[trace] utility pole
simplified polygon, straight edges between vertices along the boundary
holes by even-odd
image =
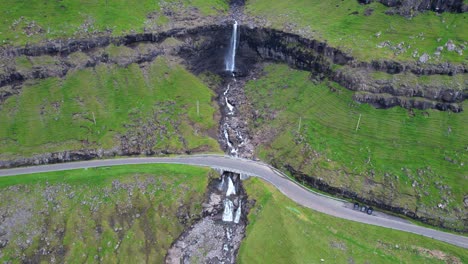
[[[356,132],[359,128],[361,117],[362,116],[360,113],[359,117],[356,127]]]
[[[300,133],[301,125],[302,117],[300,117],[299,120],[298,129],[297,133]]]
[[[197,100],[197,116],[199,116],[199,100]]]
[[[92,112],[94,124],[96,125],[96,121],[94,112]]]

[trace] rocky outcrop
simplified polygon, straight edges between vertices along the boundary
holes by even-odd
[[[408,109],[414,108],[423,110],[430,109],[436,109],[442,111],[447,111],[449,110],[456,113],[460,112],[463,110],[461,106],[457,104],[453,103],[449,103],[437,102],[425,99],[419,98],[415,98],[400,96],[396,96],[389,94],[378,93],[378,94],[371,93],[365,92],[360,92],[353,95],[353,99],[358,102],[371,104],[377,108],[381,108],[385,109],[394,107],[399,106]]]
[[[451,76],[457,74],[463,74],[468,73],[468,65],[464,64],[453,64],[445,62],[438,64],[426,64],[410,62],[402,62],[383,60],[374,60],[370,62],[351,61],[348,65],[354,68],[357,68],[385,72],[389,74],[398,74],[404,72],[410,72],[417,75],[447,75]]]
[[[430,82],[423,84],[413,81],[418,77],[410,73],[398,75],[398,81],[391,79],[376,79],[370,76],[374,70],[370,69],[344,67],[335,71],[332,76],[332,79],[348,89],[356,92],[353,97],[356,101],[371,104],[379,108],[388,108],[396,106],[400,106],[404,108],[429,109],[436,109],[446,111],[459,112],[463,110],[461,104],[464,100],[468,98],[468,90],[465,83],[456,83],[458,82],[447,83],[443,82],[439,83]],[[408,77],[408,81],[400,80]],[[394,73],[399,73],[403,70],[399,70]]]
[[[21,158],[10,160],[0,160],[0,169],[9,168],[19,167],[24,166],[32,166],[39,165],[60,163],[76,161],[89,160],[99,158],[109,158],[124,154],[116,149],[107,150],[99,149],[83,149],[79,150],[74,150],[58,152],[50,153],[39,154],[29,158]]]
[[[468,5],[462,0],[380,0],[378,1],[384,5],[392,8],[389,13],[395,12],[402,15],[406,16],[410,16],[417,12],[422,12],[428,10],[441,13],[444,12],[448,12],[459,13],[468,12]],[[369,4],[375,0],[358,0],[359,3],[364,4]]]

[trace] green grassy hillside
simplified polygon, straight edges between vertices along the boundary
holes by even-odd
[[[290,165],[301,172],[322,179],[330,185],[354,191],[363,197],[372,198],[388,204],[409,209],[427,217],[440,216],[445,218],[447,226],[463,228],[463,218],[466,212],[463,201],[468,187],[467,179],[468,143],[468,115],[466,111],[458,114],[433,110],[424,111],[403,109],[399,107],[383,110],[376,109],[366,104],[359,104],[353,101],[351,92],[330,81],[317,84],[310,81],[308,72],[293,70],[284,65],[268,65],[262,77],[247,83],[246,92],[257,118],[251,122],[251,130],[262,142],[256,152],[261,158],[278,166]]]
[[[96,262],[111,263],[121,262],[126,263],[162,263],[171,243],[200,215],[202,202],[210,171],[204,168],[176,165],[133,165],[46,173],[0,178],[0,214],[2,218],[0,225],[0,231],[7,231],[7,235],[1,234],[0,239],[8,238],[8,244],[0,250],[0,261],[8,263],[20,263],[25,260],[48,263],[92,263]]]
[[[141,68],[136,64],[132,64],[127,67],[112,65],[104,65],[71,72],[64,78],[49,78],[28,83],[19,95],[9,97],[0,107],[0,160],[41,153],[86,148],[101,148],[108,149],[120,145],[120,138],[124,135],[131,139],[138,139],[147,149],[177,153],[188,151],[220,151],[216,139],[208,136],[209,131],[216,131],[217,125],[214,116],[217,107],[212,98],[215,94],[199,80],[181,66],[162,58],[158,58],[145,68]],[[197,100],[199,104],[199,111],[197,114]]]
[[[94,32],[110,32],[114,35],[129,33],[133,30],[137,32],[142,32],[148,21],[162,25],[169,20],[162,10],[164,7],[168,10],[190,8],[195,8],[199,10],[201,15],[212,15],[227,10],[227,2],[220,0],[185,0],[181,1],[137,0],[86,0],[82,1],[70,0],[55,1],[33,0],[3,0],[0,4],[0,45],[7,44],[20,45],[53,38],[73,36],[84,36]]]
[[[410,19],[397,15],[385,15],[387,8],[383,5],[375,1],[369,5],[360,5],[357,1],[327,0],[329,1],[312,0],[278,1],[258,0],[248,0],[246,7],[246,12],[251,15],[267,18],[269,25],[279,29],[288,28],[293,28],[311,37],[325,41],[332,46],[342,49],[361,60],[383,59],[416,60],[425,52],[432,57],[431,62],[447,61],[458,62],[467,62],[467,50],[463,51],[461,55],[454,51],[448,51],[445,47],[438,59],[434,54],[439,46],[444,46],[450,39],[457,45],[467,46],[468,36],[468,19],[466,14],[457,14],[449,13],[437,14],[433,12],[422,13]],[[370,15],[365,15],[367,9],[373,9]],[[418,55],[415,59],[412,55],[415,51]]]
[[[272,186],[258,179],[249,179],[245,184],[249,197],[256,200],[256,204],[248,216],[249,222],[245,239],[241,245],[238,258],[238,263],[381,263],[466,263],[468,259],[468,252],[464,249],[417,235],[348,221],[325,215],[297,205]]]

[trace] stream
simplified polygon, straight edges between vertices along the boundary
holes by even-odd
[[[240,175],[232,172],[221,172],[221,177],[210,181],[203,206],[203,217],[184,232],[173,244],[166,255],[166,263],[191,263],[195,262],[210,263],[235,263],[238,250],[245,233],[247,212],[249,207],[247,197],[243,188]],[[245,96],[243,92],[244,81],[238,81],[236,77],[236,64],[235,60],[239,36],[238,22],[234,20],[228,51],[225,57],[225,66],[226,76],[225,89],[220,92],[219,101],[222,112],[222,117],[220,125],[220,135],[219,139],[227,154],[234,157],[241,157],[252,158],[253,148],[248,139],[247,125],[237,109]]]

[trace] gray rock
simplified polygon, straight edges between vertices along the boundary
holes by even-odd
[[[456,47],[456,45],[454,44],[452,40],[448,40],[448,41],[445,45],[448,51],[454,51]]]
[[[426,63],[430,58],[430,56],[426,53],[423,54],[423,55],[419,57],[419,62],[424,63]]]

